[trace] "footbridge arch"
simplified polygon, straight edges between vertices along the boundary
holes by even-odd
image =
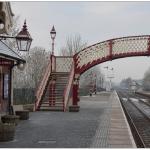
[[[78,52],[73,56],[74,64],[74,73],[73,92],[73,105],[76,106],[79,100],[78,94],[79,82],[80,75],[84,73],[87,70],[96,65],[104,62],[109,61],[116,59],[127,57],[140,56],[149,56],[150,54],[150,35],[141,35],[139,36],[129,36],[125,37],[117,38],[112,39],[97,43],[86,48]]]
[[[80,51],[73,56],[74,60],[75,69],[75,73],[80,74],[84,73],[87,70],[94,66],[103,62],[126,57],[139,56],[149,56],[150,54],[150,35],[142,35],[140,36],[131,36],[118,38],[112,39],[97,43],[86,48]]]

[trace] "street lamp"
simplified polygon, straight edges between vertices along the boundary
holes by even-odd
[[[32,39],[29,32],[27,31],[26,20],[25,20],[22,30],[20,31],[16,37],[16,39],[18,50],[23,51],[29,51],[31,45]]]
[[[54,41],[56,36],[56,32],[54,26],[53,26],[50,33],[52,41],[52,55],[54,55]]]
[[[32,39],[29,32],[27,30],[26,22],[25,20],[22,30],[16,35],[18,36],[12,36],[0,35],[0,40],[6,40],[8,38],[12,38],[16,39],[17,46],[19,51],[29,51],[31,45]]]

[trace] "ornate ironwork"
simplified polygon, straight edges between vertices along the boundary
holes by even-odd
[[[118,58],[134,56],[143,56],[150,55],[150,35],[144,35],[142,36],[133,36],[125,37],[114,39],[112,39],[98,43],[94,45],[90,46],[86,48],[74,55],[75,67],[75,72],[81,74],[93,66],[102,62],[109,61],[107,60],[112,60]]]
[[[56,72],[70,72],[72,65],[73,61],[73,57],[69,57],[65,56],[67,57],[63,56],[62,57],[60,56],[56,56]]]

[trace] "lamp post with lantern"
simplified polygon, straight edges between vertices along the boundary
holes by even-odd
[[[23,51],[29,51],[31,45],[32,39],[30,34],[27,29],[26,20],[25,20],[22,30],[20,31],[16,37],[16,39],[18,50]]]
[[[56,35],[56,31],[54,26],[53,26],[50,32],[51,37],[52,41],[52,55],[54,55],[54,42]]]
[[[29,32],[28,32],[26,24],[26,20],[25,19],[24,24],[22,30],[16,35],[18,36],[10,36],[4,35],[0,35],[0,40],[5,40],[9,38],[11,38],[12,40],[12,38],[16,39],[16,41],[17,47],[19,51],[29,51],[32,41],[32,39]]]
[[[55,67],[54,56],[54,42],[56,35],[56,31],[54,26],[53,26],[50,32],[51,37],[52,41],[52,52],[50,56],[51,58],[50,57],[51,63],[51,70],[54,71],[55,71]],[[51,86],[51,101],[52,101],[54,102],[50,104],[55,105],[54,100],[55,102],[55,95],[54,97],[55,90],[54,92],[55,88],[55,79],[53,79]]]

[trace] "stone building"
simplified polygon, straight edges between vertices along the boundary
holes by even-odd
[[[9,31],[13,24],[12,20],[13,18],[13,14],[11,8],[10,2],[8,2],[2,1],[4,2],[0,2],[0,115],[6,113],[8,113],[8,111],[10,115],[13,111],[12,107],[13,103],[13,68],[16,66],[20,68],[23,68],[25,63],[25,60],[15,51],[7,45],[4,42],[5,39],[10,38],[14,38],[16,41],[17,46],[19,51],[28,51],[30,47],[32,40],[32,39],[28,31],[27,30],[26,21],[25,21],[22,29],[18,34],[16,37],[9,36]]]

